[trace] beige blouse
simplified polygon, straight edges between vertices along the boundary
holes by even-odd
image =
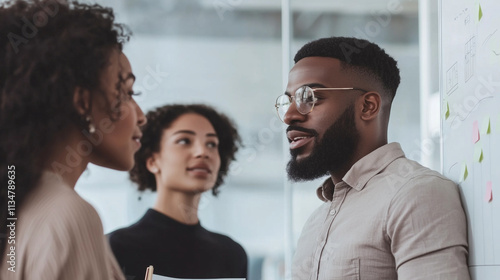
[[[26,199],[17,215],[15,234],[15,244],[8,244],[0,265],[0,279],[9,280],[33,279],[40,280],[48,279],[73,280],[125,279],[116,261],[104,236],[101,220],[94,208],[77,194],[75,190],[63,182],[61,177],[54,173],[46,172],[42,175],[40,183]],[[10,250],[10,246],[15,246],[15,267],[12,269],[12,262],[8,263]]]

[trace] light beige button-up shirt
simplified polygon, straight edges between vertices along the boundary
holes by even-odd
[[[406,158],[398,143],[391,143],[377,149],[354,164],[341,181],[335,186],[330,178],[324,182],[318,191],[320,198],[325,201],[311,216],[305,225],[297,246],[293,261],[292,276],[294,280],[311,279],[326,280],[375,279],[379,280],[404,279],[470,279],[467,263],[468,247],[467,240],[466,219],[456,184],[436,172],[430,170]]]

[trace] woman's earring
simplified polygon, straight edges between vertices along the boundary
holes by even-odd
[[[151,173],[157,173],[158,172],[158,168],[157,167],[153,167],[151,171],[153,172]]]
[[[91,134],[95,132],[96,128],[95,128],[94,124],[93,124],[90,116],[88,116],[87,115],[86,120],[88,123],[88,130],[90,134],[91,132]]]

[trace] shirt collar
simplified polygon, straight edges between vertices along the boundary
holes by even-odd
[[[356,162],[343,177],[342,182],[338,183],[339,186],[345,184],[359,191],[363,190],[368,181],[377,174],[388,166],[392,162],[396,159],[405,156],[404,152],[403,152],[399,143],[389,143],[373,151]],[[320,199],[324,201],[331,201],[335,186],[330,176],[317,190],[317,194]]]

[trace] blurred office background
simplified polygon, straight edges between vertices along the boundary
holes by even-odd
[[[317,38],[333,36],[353,36],[367,39],[380,45],[399,62],[402,80],[393,105],[388,141],[400,142],[408,157],[439,171],[439,118],[437,36],[437,0],[354,0],[348,1],[310,0],[97,0],[101,5],[113,7],[119,22],[127,24],[134,33],[124,50],[130,60],[137,79],[135,89],[143,93],[136,99],[144,111],[169,103],[203,103],[211,105],[232,117],[237,124],[245,146],[239,153],[220,195],[216,198],[208,193],[204,195],[199,209],[201,224],[210,230],[228,235],[244,247],[249,257],[249,280],[287,279],[291,256],[303,225],[310,214],[321,202],[314,191],[323,179],[306,183],[291,183],[286,180],[285,167],[288,160],[288,150],[284,137],[285,126],[277,119],[274,107],[275,98],[283,92],[287,72],[292,65],[291,58],[302,45]],[[137,221],[153,203],[156,194],[148,192],[139,193],[128,179],[128,174],[90,166],[77,184],[77,191],[97,209],[103,221],[105,233]]]

